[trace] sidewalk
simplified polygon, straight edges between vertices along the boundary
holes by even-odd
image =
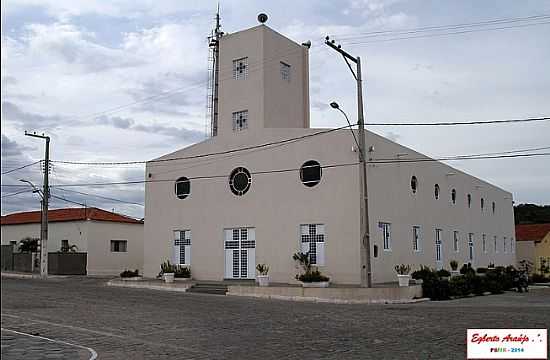
[[[194,282],[189,280],[177,280],[172,283],[166,283],[161,280],[152,279],[130,280],[124,280],[121,278],[116,278],[118,279],[113,279],[107,282],[107,286],[113,286],[133,288],[138,288],[156,290],[172,291],[181,292],[186,292],[188,288],[194,285]]]
[[[1,277],[5,278],[22,279],[40,279],[40,274],[38,273],[28,273],[18,272],[2,271],[1,273]],[[63,278],[67,278],[67,275],[48,275],[48,278],[59,279]]]

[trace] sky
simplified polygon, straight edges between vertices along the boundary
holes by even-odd
[[[213,1],[91,0],[24,0],[2,1],[1,82],[1,149],[2,173],[43,159],[44,141],[23,135],[26,129],[51,136],[51,160],[106,162],[149,160],[205,139],[208,54],[207,37],[211,32],[217,3]],[[512,28],[413,38],[415,33],[382,37],[371,33],[545,15],[550,15],[550,1],[499,1],[353,0],[345,1],[220,1],[222,30],[233,32],[257,25],[257,14],[268,13],[268,26],[300,43],[311,39],[310,64],[311,127],[342,127],[346,121],[326,104],[335,100],[352,115],[356,108],[355,84],[344,61],[322,43],[326,34],[340,42],[347,51],[362,58],[366,121],[372,123],[403,122],[480,121],[550,116],[550,20],[527,26],[521,21],[492,26]],[[432,157],[509,151],[550,146],[550,121],[517,124],[447,127],[367,127],[371,130]],[[550,156],[525,158],[453,161],[448,164],[512,192],[516,203],[550,204]],[[104,198],[134,203],[144,203],[144,187],[140,184],[131,186],[81,187],[52,191],[51,209],[83,203],[141,218],[144,207]],[[144,180],[143,165],[108,167],[53,164],[50,184],[69,184]],[[18,211],[39,210],[39,195],[29,192],[12,195],[26,188],[2,186],[2,214]],[[40,163],[2,176],[2,185],[21,184],[20,178],[42,185]]]

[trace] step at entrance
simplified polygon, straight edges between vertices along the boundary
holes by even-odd
[[[226,295],[227,291],[228,291],[227,286],[226,284],[220,283],[197,283],[187,290],[187,292],[196,293],[210,294],[217,295]]]

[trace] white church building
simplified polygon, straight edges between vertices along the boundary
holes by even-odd
[[[308,46],[298,44],[261,23],[256,27],[222,36],[219,40],[219,73],[217,133],[209,139],[150,161],[146,167],[146,193],[144,251],[144,276],[155,277],[164,260],[190,266],[193,278],[200,280],[255,279],[255,264],[264,263],[269,266],[271,282],[294,283],[298,270],[291,256],[297,252],[308,252],[312,262],[335,284],[361,284],[360,190],[358,155],[352,132],[348,129],[330,131],[310,128],[309,97]],[[449,260],[481,266],[515,264],[514,220],[512,194],[486,182],[437,161],[411,162],[381,162],[376,159],[429,159],[423,155],[366,130],[368,195],[373,283],[396,281],[394,266],[398,264],[424,265],[449,269]]]

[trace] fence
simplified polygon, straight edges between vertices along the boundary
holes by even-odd
[[[87,275],[87,253],[64,253],[56,252],[48,254],[48,273],[55,275]],[[1,262],[1,267],[2,271],[28,272],[40,272],[39,259],[40,257],[38,253],[13,253],[13,245],[2,245]]]

